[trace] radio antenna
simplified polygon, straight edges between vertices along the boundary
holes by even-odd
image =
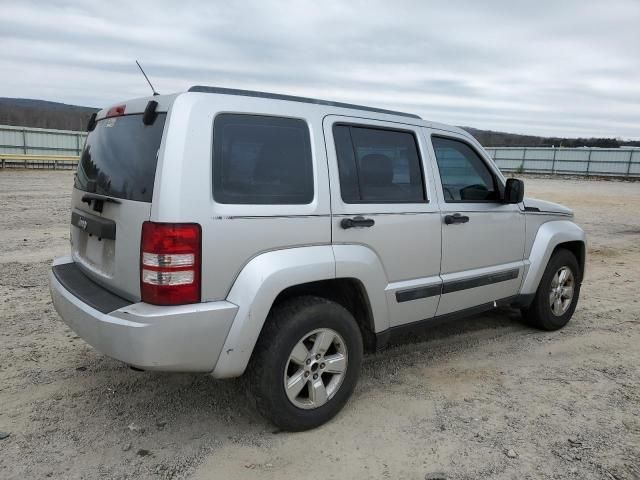
[[[135,61],[141,72],[145,78],[151,89],[153,93],[153,96],[156,96],[160,94],[155,90],[148,77],[144,71],[137,59],[136,61]]]

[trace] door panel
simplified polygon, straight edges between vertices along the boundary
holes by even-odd
[[[442,256],[441,275],[443,282],[443,292],[436,315],[442,315],[509,297],[517,294],[522,280],[525,231],[524,217],[517,205],[506,205],[498,201],[503,183],[502,176],[484,154],[463,136],[447,132],[445,141],[439,142],[439,137],[432,137],[432,145],[436,161],[435,167],[442,173],[442,182],[438,182],[437,188],[440,201],[442,224]]]
[[[440,264],[440,217],[437,212],[407,213],[366,213],[357,211],[349,214],[339,213],[333,214],[332,229],[333,243],[350,243],[364,245],[373,250],[382,261],[389,283],[415,279],[439,273]],[[375,222],[371,228],[359,228],[343,229],[341,223],[343,218],[353,218],[359,214]],[[437,252],[435,256],[428,254]]]
[[[443,239],[442,274],[477,269],[505,264],[518,260],[522,260],[524,235],[524,218],[515,205],[486,205],[483,210],[471,210],[468,206],[458,205],[443,206],[442,217],[442,235]],[[469,218],[467,223],[446,225],[444,216],[459,213]]]
[[[442,315],[470,308],[510,297],[517,294],[522,280],[523,272],[522,262],[514,262],[509,264],[505,264],[479,269],[441,275],[443,282],[443,293],[437,311],[437,315]]]
[[[384,291],[374,293],[386,296],[390,317],[390,327],[434,317],[440,295],[441,219],[437,203],[432,200],[434,189],[430,164],[426,161],[424,138],[421,134],[421,127],[347,117],[327,116],[323,122],[328,155],[332,205],[332,243],[337,244],[357,244],[371,249],[379,258],[387,277]],[[351,228],[343,221],[355,219],[361,217],[372,222]],[[423,196],[417,181],[425,183]],[[357,127],[355,132],[336,127]],[[387,198],[389,203],[377,202],[376,198]],[[426,288],[436,285],[436,290]],[[363,181],[368,183],[361,189]],[[426,197],[425,201],[414,201]],[[402,203],[404,197],[410,201]]]

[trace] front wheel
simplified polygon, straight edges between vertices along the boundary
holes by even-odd
[[[341,305],[322,298],[307,296],[292,299],[274,307],[266,322],[255,350],[249,369],[250,384],[260,413],[283,430],[298,431],[310,429],[325,423],[340,411],[354,390],[359,375],[363,352],[363,344],[360,331],[354,317]]]
[[[526,320],[534,326],[546,330],[556,330],[565,326],[571,318],[577,305],[580,291],[580,272],[577,260],[573,253],[565,249],[560,249],[554,253],[550,259],[542,278],[534,299],[529,308],[522,311]]]

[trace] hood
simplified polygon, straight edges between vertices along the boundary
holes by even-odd
[[[529,209],[535,211],[536,208],[539,212],[573,216],[573,211],[565,206],[555,203],[547,201],[536,199],[529,198],[525,198],[524,201],[525,209]]]

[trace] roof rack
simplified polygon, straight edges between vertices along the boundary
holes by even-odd
[[[272,99],[299,102],[343,108],[355,109],[360,110],[401,116],[418,119],[422,119],[418,115],[402,112],[351,104],[304,97],[263,92],[228,88],[203,86],[193,86],[189,88],[188,92],[210,93]]]

